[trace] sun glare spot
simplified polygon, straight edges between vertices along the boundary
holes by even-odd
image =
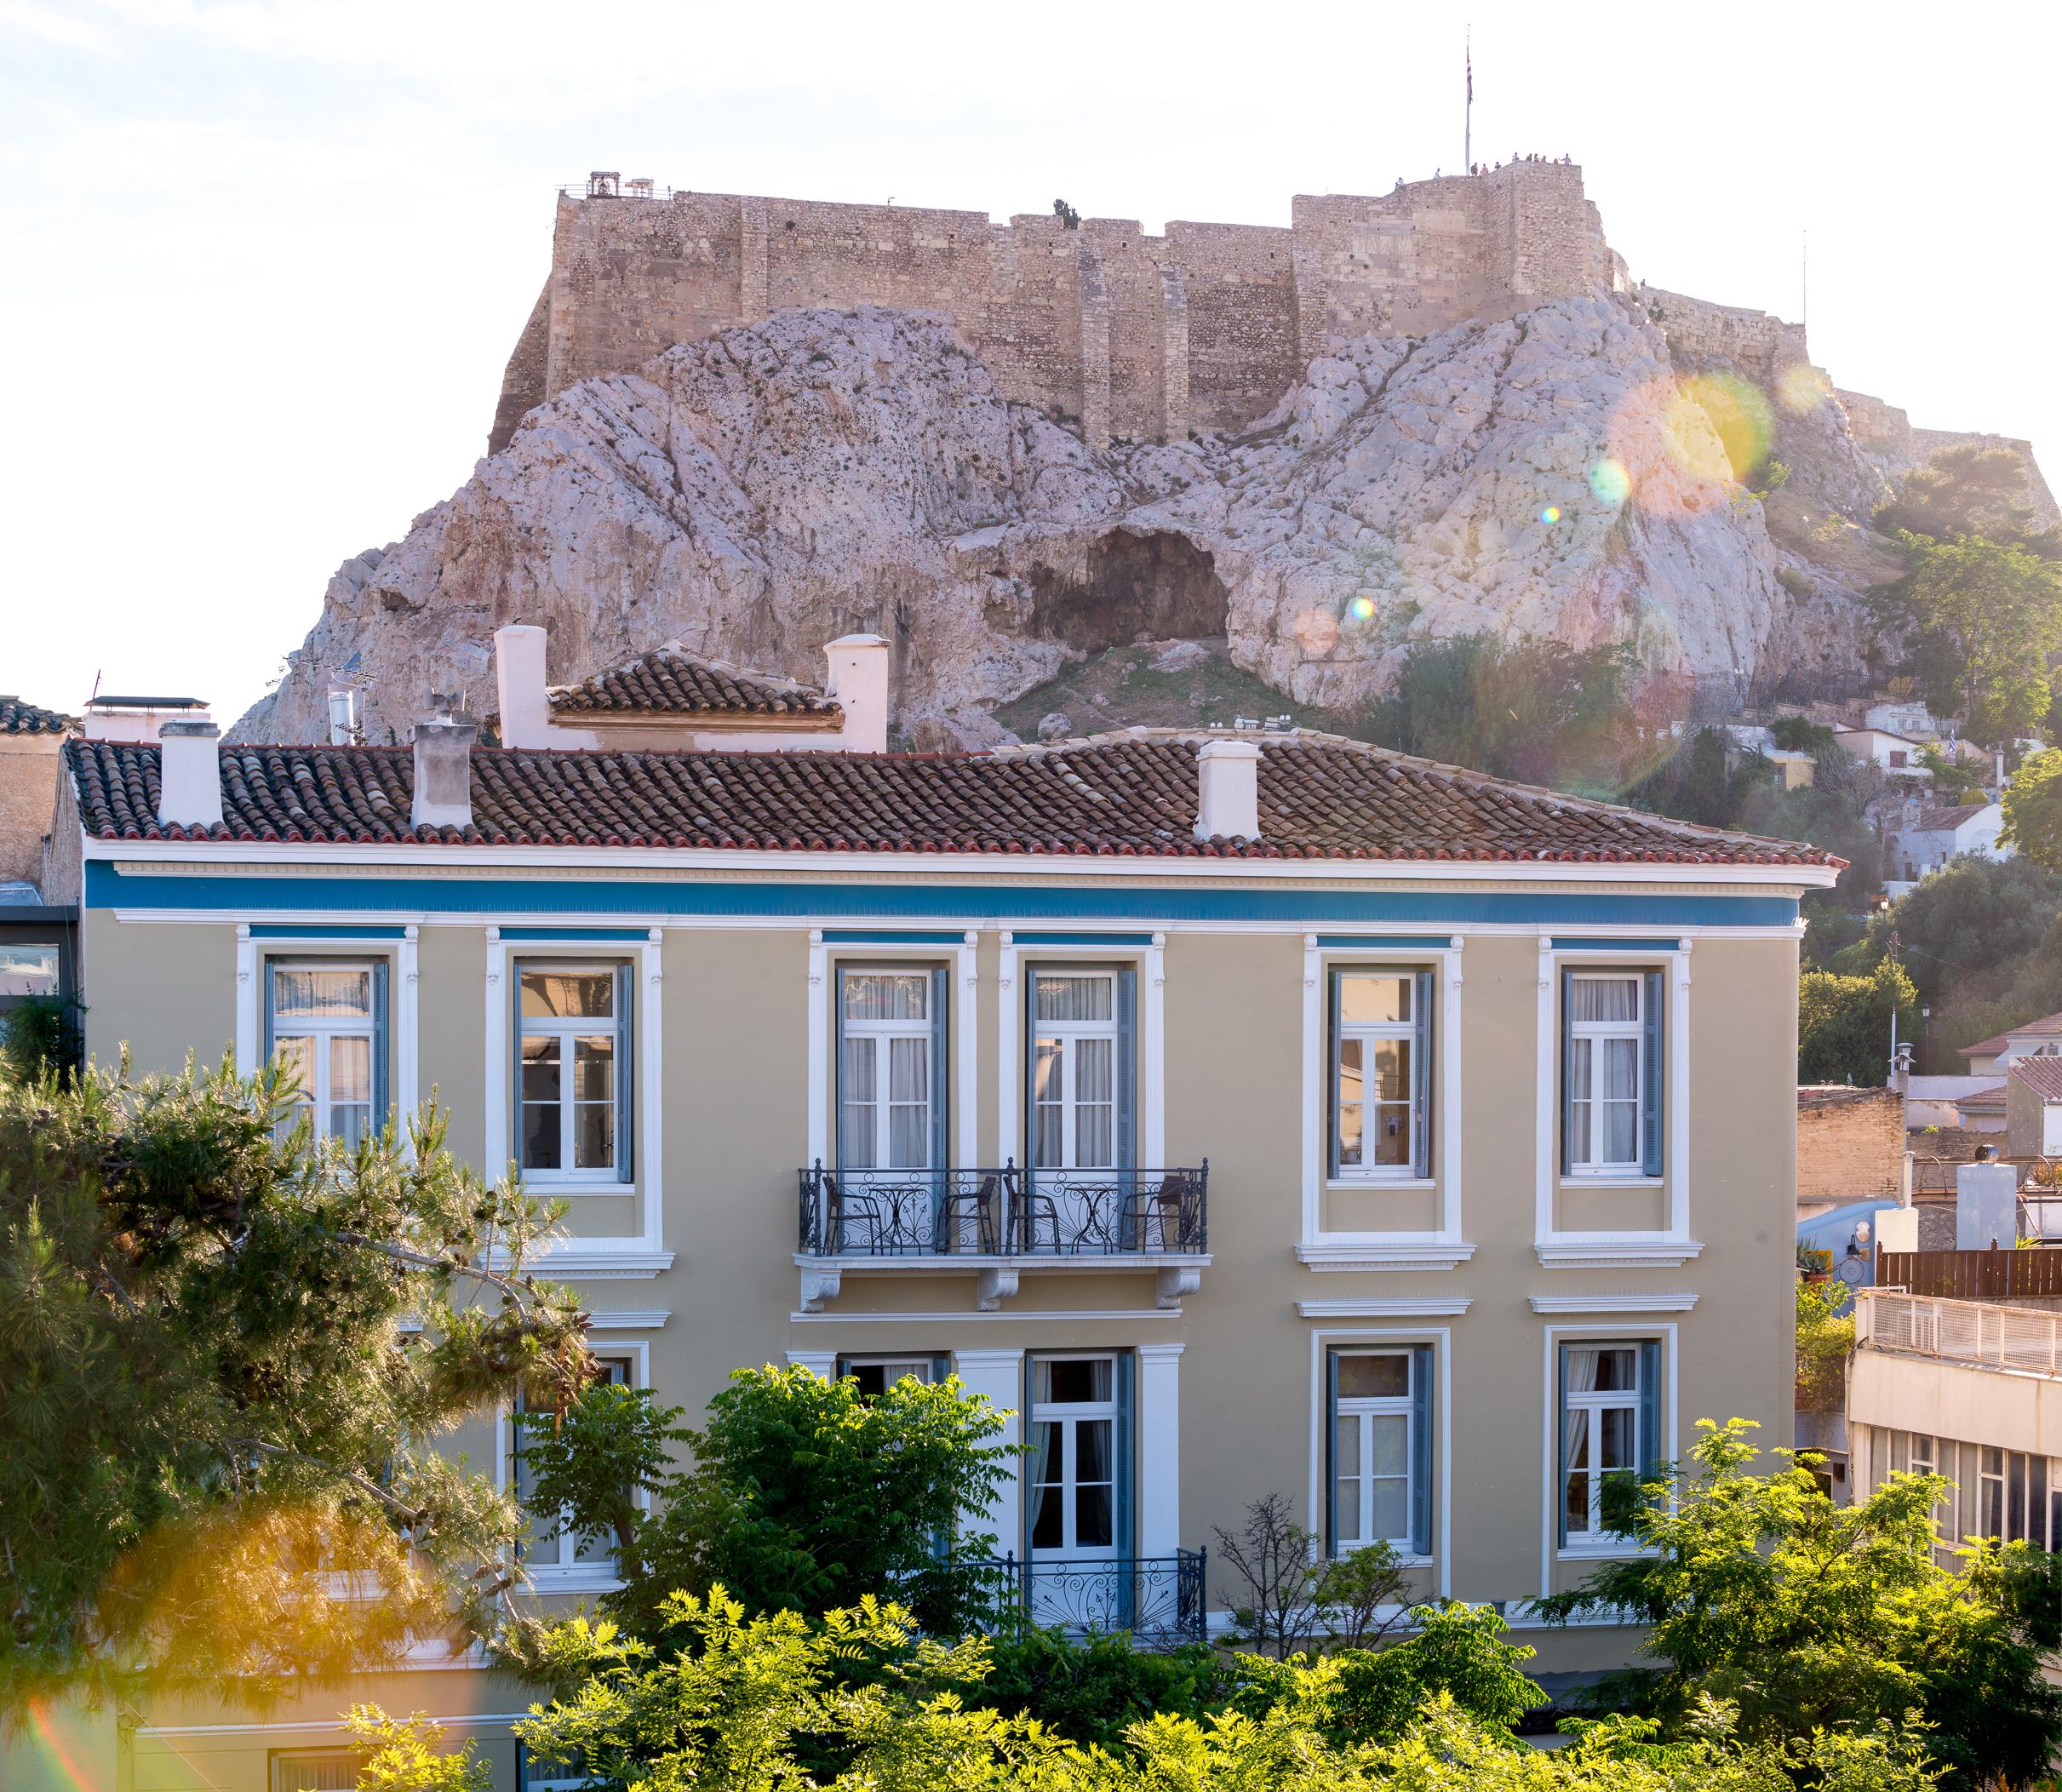
[[[1784,369],[1776,381],[1778,402],[1790,412],[1798,415],[1807,414],[1828,400],[1833,390],[1829,378],[1822,370],[1806,363],[1796,363]]]
[[[1352,599],[1349,606],[1350,613],[1355,619],[1364,621],[1372,620],[1375,613],[1375,603],[1369,598],[1362,594]]]
[[[1589,472],[1589,484],[1592,495],[1603,502],[1614,507],[1622,505],[1630,494],[1631,482],[1627,469],[1620,461],[1612,457],[1604,457],[1593,465]]]
[[[1548,505],[1540,512],[1539,519],[1542,524],[1549,526],[1558,523],[1561,518],[1561,512],[1558,506]]]

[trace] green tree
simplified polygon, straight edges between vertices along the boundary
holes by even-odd
[[[1832,782],[1824,781],[1788,792],[1770,782],[1756,783],[1743,793],[1729,824],[1750,833],[1807,841],[1847,861],[1828,901],[1822,905],[1816,895],[1807,900],[1814,914],[1823,907],[1851,912],[1864,906],[1881,888],[1882,881],[1882,847],[1881,837],[1854,801]],[[1847,756],[1836,750],[1830,758],[1842,760]]]
[[[1905,476],[1897,497],[1876,511],[1875,525],[1887,535],[1910,534],[1943,541],[1973,535],[2003,543],[2048,539],[2036,529],[2027,465],[2016,449],[1965,444],[1939,450]]]
[[[1813,723],[1801,715],[1786,715],[1777,719],[1770,726],[1771,736],[1775,746],[1781,750],[1808,753],[1816,755],[1837,750],[1835,731],[1830,725]]]
[[[1855,1321],[1851,1305],[1843,1312],[1839,1306],[1832,1285],[1807,1282],[1801,1274],[1796,1283],[1796,1397],[1799,1411],[1825,1411],[1838,1410],[1843,1393],[1844,1366],[1855,1345]]]
[[[2062,747],[2051,747],[2028,756],[2003,791],[2001,799],[2004,822],[2000,840],[2034,863],[2049,871],[2062,872]]]
[[[1920,764],[1933,775],[1928,793],[1935,804],[1947,806],[1984,801],[1982,776],[1977,769],[1958,756],[1951,758],[1944,748],[1929,743],[1920,747]]]
[[[2018,545],[1969,535],[1948,541],[1907,535],[1908,571],[1876,597],[1878,615],[1886,625],[1904,633],[1910,647],[1910,662],[1930,704],[1939,713],[1962,714],[1970,739],[1996,747],[2031,733],[2045,721],[2053,699],[2048,661],[2062,647],[2062,566]]]
[[[989,1599],[994,1537],[965,1532],[1012,1472],[1013,1448],[993,1443],[1004,1423],[983,1396],[966,1394],[956,1378],[928,1386],[906,1377],[876,1397],[863,1397],[851,1377],[829,1382],[803,1367],[736,1371],[699,1431],[680,1428],[681,1410],[660,1406],[648,1392],[593,1384],[564,1413],[524,1416],[524,1449],[540,1508],[565,1510],[574,1531],[612,1539],[625,1587],[604,1599],[604,1609],[650,1636],[667,1595],[679,1589],[704,1594],[720,1581],[751,1611],[814,1611],[894,1588],[934,1629],[955,1630]],[[680,1468],[673,1454],[684,1445],[693,1464]]]
[[[1756,1476],[1748,1423],[1734,1418],[1721,1428],[1704,1419],[1675,1498],[1643,1501],[1631,1519],[1631,1535],[1647,1554],[1594,1571],[1582,1587],[1542,1600],[1543,1613],[1558,1622],[1588,1614],[1629,1612],[1648,1628],[1641,1652],[1658,1664],[1641,1692],[1647,1710],[1677,1727],[1708,1698],[1737,1705],[1740,1733],[1751,1742],[1791,1743],[1838,1726],[1866,1731],[1921,1714],[1929,1753],[1958,1788],[2038,1779],[2062,1740],[2062,1691],[2047,1683],[2030,1627],[2014,1613],[2013,1563],[2025,1549],[1975,1549],[1960,1572],[1940,1566],[1933,1510],[1947,1486],[1939,1476],[1898,1475],[1851,1506],[1836,1507],[1801,1465]]]
[[[1801,1083],[1852,1083],[1879,1087],[1887,1082],[1893,1011],[1900,1039],[1916,1040],[1919,1017],[1917,996],[1910,980],[1899,964],[1885,959],[1867,976],[1843,976],[1830,971],[1807,970],[1800,976],[1798,1079]]]
[[[489,1480],[435,1452],[432,1441],[462,1417],[523,1386],[546,1403],[569,1398],[589,1369],[572,1298],[530,1280],[521,1265],[550,1217],[512,1188],[485,1188],[444,1151],[441,1119],[420,1120],[407,1148],[392,1129],[349,1151],[285,1127],[290,1089],[280,1072],[244,1080],[222,1070],[145,1079],[89,1069],[72,1084],[0,1085],[0,1478],[1,1693],[9,1698],[238,1685],[256,1698],[289,1675],[313,1680],[392,1660],[416,1635],[477,1635],[504,1600],[517,1514]],[[380,1584],[378,1600],[333,1598],[336,1575]],[[507,1268],[473,1268],[492,1252]]]

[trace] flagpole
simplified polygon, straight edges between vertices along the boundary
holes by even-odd
[[[1471,50],[1471,26],[1464,38],[1465,95],[1464,121],[1463,167],[1472,171],[1473,166],[1471,146],[1472,80]]]

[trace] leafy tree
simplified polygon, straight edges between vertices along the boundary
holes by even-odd
[[[1729,1709],[1707,1703],[1694,1709],[1680,1737],[1664,1743],[1652,1720],[1619,1717],[1583,1726],[1569,1747],[1551,1754],[1528,1749],[1438,1692],[1400,1737],[1379,1742],[1343,1742],[1328,1732],[1343,1672],[1338,1658],[1282,1667],[1280,1695],[1257,1714],[1234,1710],[1207,1721],[1167,1711],[1131,1724],[1120,1753],[1079,1747],[1035,1720],[967,1702],[956,1688],[981,1683],[987,1671],[985,1645],[923,1643],[908,1612],[869,1600],[812,1622],[793,1612],[747,1616],[719,1590],[707,1601],[677,1594],[665,1615],[691,1642],[677,1657],[658,1659],[648,1646],[582,1619],[558,1627],[547,1641],[560,1679],[578,1690],[539,1708],[515,1726],[531,1759],[544,1766],[575,1764],[601,1785],[723,1788],[723,1792],[1785,1792],[1800,1783],[1829,1792],[1927,1792],[1935,1781],[1922,1736],[1893,1723],[1840,1722],[1794,1738],[1746,1737]],[[376,1792],[455,1792],[432,1759],[411,1778],[385,1778]],[[893,1662],[891,1673],[855,1686],[842,1669],[862,1654]]]
[[[1778,718],[1770,724],[1770,733],[1775,745],[1780,750],[1809,753],[1815,755],[1837,750],[1835,731],[1830,725],[1812,723],[1801,715],[1788,715]]]
[[[1887,626],[1904,633],[1910,644],[1911,667],[1936,712],[1964,715],[1968,737],[1990,747],[2003,747],[2043,724],[2053,700],[2048,661],[2062,647],[2062,566],[2019,545],[1968,535],[1950,541],[1905,536],[1909,565],[1904,575],[1876,595],[1877,613]]]
[[[1852,1082],[1860,1086],[1882,1086],[1888,1079],[1892,1013],[1897,1014],[1899,1038],[1916,1040],[1919,1017],[1917,997],[1910,980],[1898,963],[1885,959],[1867,976],[1843,976],[1830,971],[1807,970],[1800,976],[1798,1078],[1801,1083]]]
[[[1130,1726],[1163,1712],[1201,1720],[1226,1706],[1238,1676],[1233,1664],[1208,1644],[1189,1644],[1160,1652],[1138,1647],[1122,1633],[1097,1633],[1077,1641],[1055,1628],[996,1637],[988,1646],[988,1674],[959,1689],[968,1700],[977,1699],[1006,1715],[1034,1717],[1046,1727],[1080,1744],[1118,1749]]]
[[[1839,1726],[1864,1732],[1922,1714],[1927,1751],[1957,1788],[2037,1779],[2062,1740],[2062,1692],[2045,1680],[2032,1628],[2013,1611],[2012,1564],[2025,1547],[1973,1549],[1961,1572],[1939,1566],[1933,1510],[1947,1484],[1937,1476],[1898,1475],[1851,1506],[1836,1507],[1802,1465],[1756,1476],[1747,1422],[1733,1418],[1722,1427],[1699,1420],[1694,1474],[1685,1477],[1674,1500],[1643,1501],[1632,1517],[1632,1534],[1647,1554],[1601,1566],[1579,1588],[1542,1600],[1544,1615],[1560,1622],[1586,1613],[1628,1612],[1649,1628],[1641,1652],[1658,1664],[1640,1691],[1644,1707],[1668,1726],[1684,1723],[1704,1698],[1735,1703],[1740,1734],[1751,1743],[1790,1743]]]
[[[2000,798],[2005,822],[2000,842],[2012,845],[2021,856],[2048,870],[2062,873],[2062,747],[2051,747],[2027,757]]]
[[[1919,763],[1933,775],[1929,793],[1935,803],[1944,806],[1984,801],[1982,776],[1960,756],[1951,757],[1942,747],[1930,743],[1921,746]]]
[[[485,1188],[444,1151],[441,1119],[416,1121],[408,1151],[392,1129],[350,1151],[284,1128],[291,1089],[278,1071],[242,1080],[227,1068],[139,1080],[95,1068],[72,1084],[0,1085],[0,1575],[9,1621],[0,1630],[0,1692],[11,1700],[68,1692],[126,1696],[136,1686],[218,1688],[233,1675],[243,1697],[261,1697],[288,1675],[312,1680],[392,1660],[415,1636],[478,1634],[508,1590],[504,1564],[518,1518],[490,1482],[431,1449],[439,1433],[520,1384],[545,1402],[568,1399],[589,1369],[571,1297],[532,1283],[520,1266],[550,1216],[508,1188]],[[376,1600],[333,1599],[335,1575],[380,1584]],[[474,1268],[488,1252],[506,1253],[506,1270]]]
[[[1331,1557],[1316,1534],[1295,1521],[1288,1497],[1274,1492],[1251,1503],[1237,1532],[1215,1527],[1220,1564],[1230,1570],[1238,1585],[1220,1595],[1231,1608],[1234,1623],[1246,1640],[1281,1658],[1320,1634],[1356,1647],[1375,1641],[1400,1619],[1407,1582],[1392,1547],[1375,1543],[1339,1558]],[[1385,1606],[1392,1615],[1378,1623],[1377,1613]]]
[[[811,1611],[894,1588],[935,1630],[955,1630],[990,1599],[994,1536],[965,1534],[962,1527],[986,1509],[1011,1472],[1011,1447],[993,1444],[1003,1422],[983,1396],[965,1394],[956,1378],[930,1386],[907,1377],[869,1400],[852,1378],[828,1382],[802,1366],[736,1371],[699,1431],[680,1428],[681,1410],[660,1406],[647,1391],[591,1385],[564,1415],[525,1415],[523,1445],[540,1507],[567,1511],[572,1530],[614,1542],[624,1588],[604,1598],[603,1608],[650,1636],[673,1591],[706,1593],[719,1581],[750,1611]],[[692,1451],[691,1467],[674,1463],[675,1446]],[[649,1514],[635,1495],[653,1497]],[[958,1534],[954,1551],[937,1547]]]
[[[1851,797],[1842,793],[1836,783],[1824,781],[1787,792],[1772,783],[1758,783],[1745,791],[1728,824],[1750,833],[1806,841],[1847,862],[1829,897],[1822,902],[1815,894],[1807,899],[1808,913],[1829,908],[1851,911],[1863,907],[1882,887],[1882,846],[1881,837]],[[1846,754],[1836,751],[1829,759],[1846,759]]]
[[[1814,1411],[1836,1411],[1841,1403],[1845,1363],[1855,1347],[1855,1322],[1853,1310],[1841,1311],[1830,1285],[1811,1283],[1800,1275],[1796,1283],[1796,1395],[1798,1410]]]
[[[1938,451],[1905,476],[1897,497],[1876,511],[1875,526],[1892,536],[1905,534],[1945,541],[1965,536],[1979,536],[1993,541],[2014,542],[2048,539],[2036,531],[2026,462],[2015,449],[1962,444]]]
[[[72,995],[47,995],[20,998],[0,1016],[0,1070],[20,1082],[35,1083],[51,1076],[67,1085],[83,1062],[83,1005]]]

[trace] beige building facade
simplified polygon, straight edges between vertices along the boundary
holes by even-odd
[[[1223,1630],[1230,1592],[1212,1534],[1274,1492],[1335,1551],[1382,1537],[1407,1558],[1415,1594],[1498,1601],[1545,1667],[1622,1663],[1637,1640],[1622,1628],[1544,1629],[1527,1606],[1623,1548],[1595,1520],[1604,1476],[1679,1457],[1700,1417],[1751,1417],[1771,1449],[1790,1441],[1797,899],[1836,874],[1817,859],[1309,737],[1131,736],[1051,751],[954,759],[679,754],[711,806],[771,765],[795,780],[781,845],[698,813],[667,843],[516,841],[507,796],[595,756],[474,752],[467,822],[381,840],[304,811],[289,841],[237,780],[220,824],[123,816],[123,790],[187,788],[147,745],[73,750],[89,1049],[149,1072],[228,1051],[247,1070],[282,1051],[301,1063],[317,1124],[341,1132],[435,1100],[463,1158],[570,1204],[544,1270],[579,1289],[616,1372],[696,1412],[737,1365],[797,1362],[826,1373],[954,1375],[1006,1411],[1026,1466],[988,1519],[1052,1619]],[[520,1772],[505,1720],[527,1698],[475,1665],[450,1662],[253,1720],[221,1711],[148,1712],[126,1743],[134,1789],[313,1787],[340,1747],[333,1712],[353,1696],[478,1723],[502,1788]],[[311,763],[289,793],[431,776],[404,749],[265,749]],[[555,1538],[530,1558],[540,1594],[589,1598],[610,1584],[609,1561]],[[1112,812],[1102,846],[1034,844],[1045,792]],[[510,1474],[505,1421],[484,1414],[463,1447]],[[796,810],[817,799],[852,807],[851,839],[833,844]],[[1530,844],[1503,837],[1518,810],[1543,841],[1595,829],[1618,846]],[[1471,860],[1414,832],[1483,817]],[[1249,822],[1197,842],[1194,816],[1244,798]],[[1143,840],[1186,801],[1185,845]],[[1357,829],[1357,854],[1312,844],[1332,826]],[[1382,808],[1422,783],[1423,811]]]

